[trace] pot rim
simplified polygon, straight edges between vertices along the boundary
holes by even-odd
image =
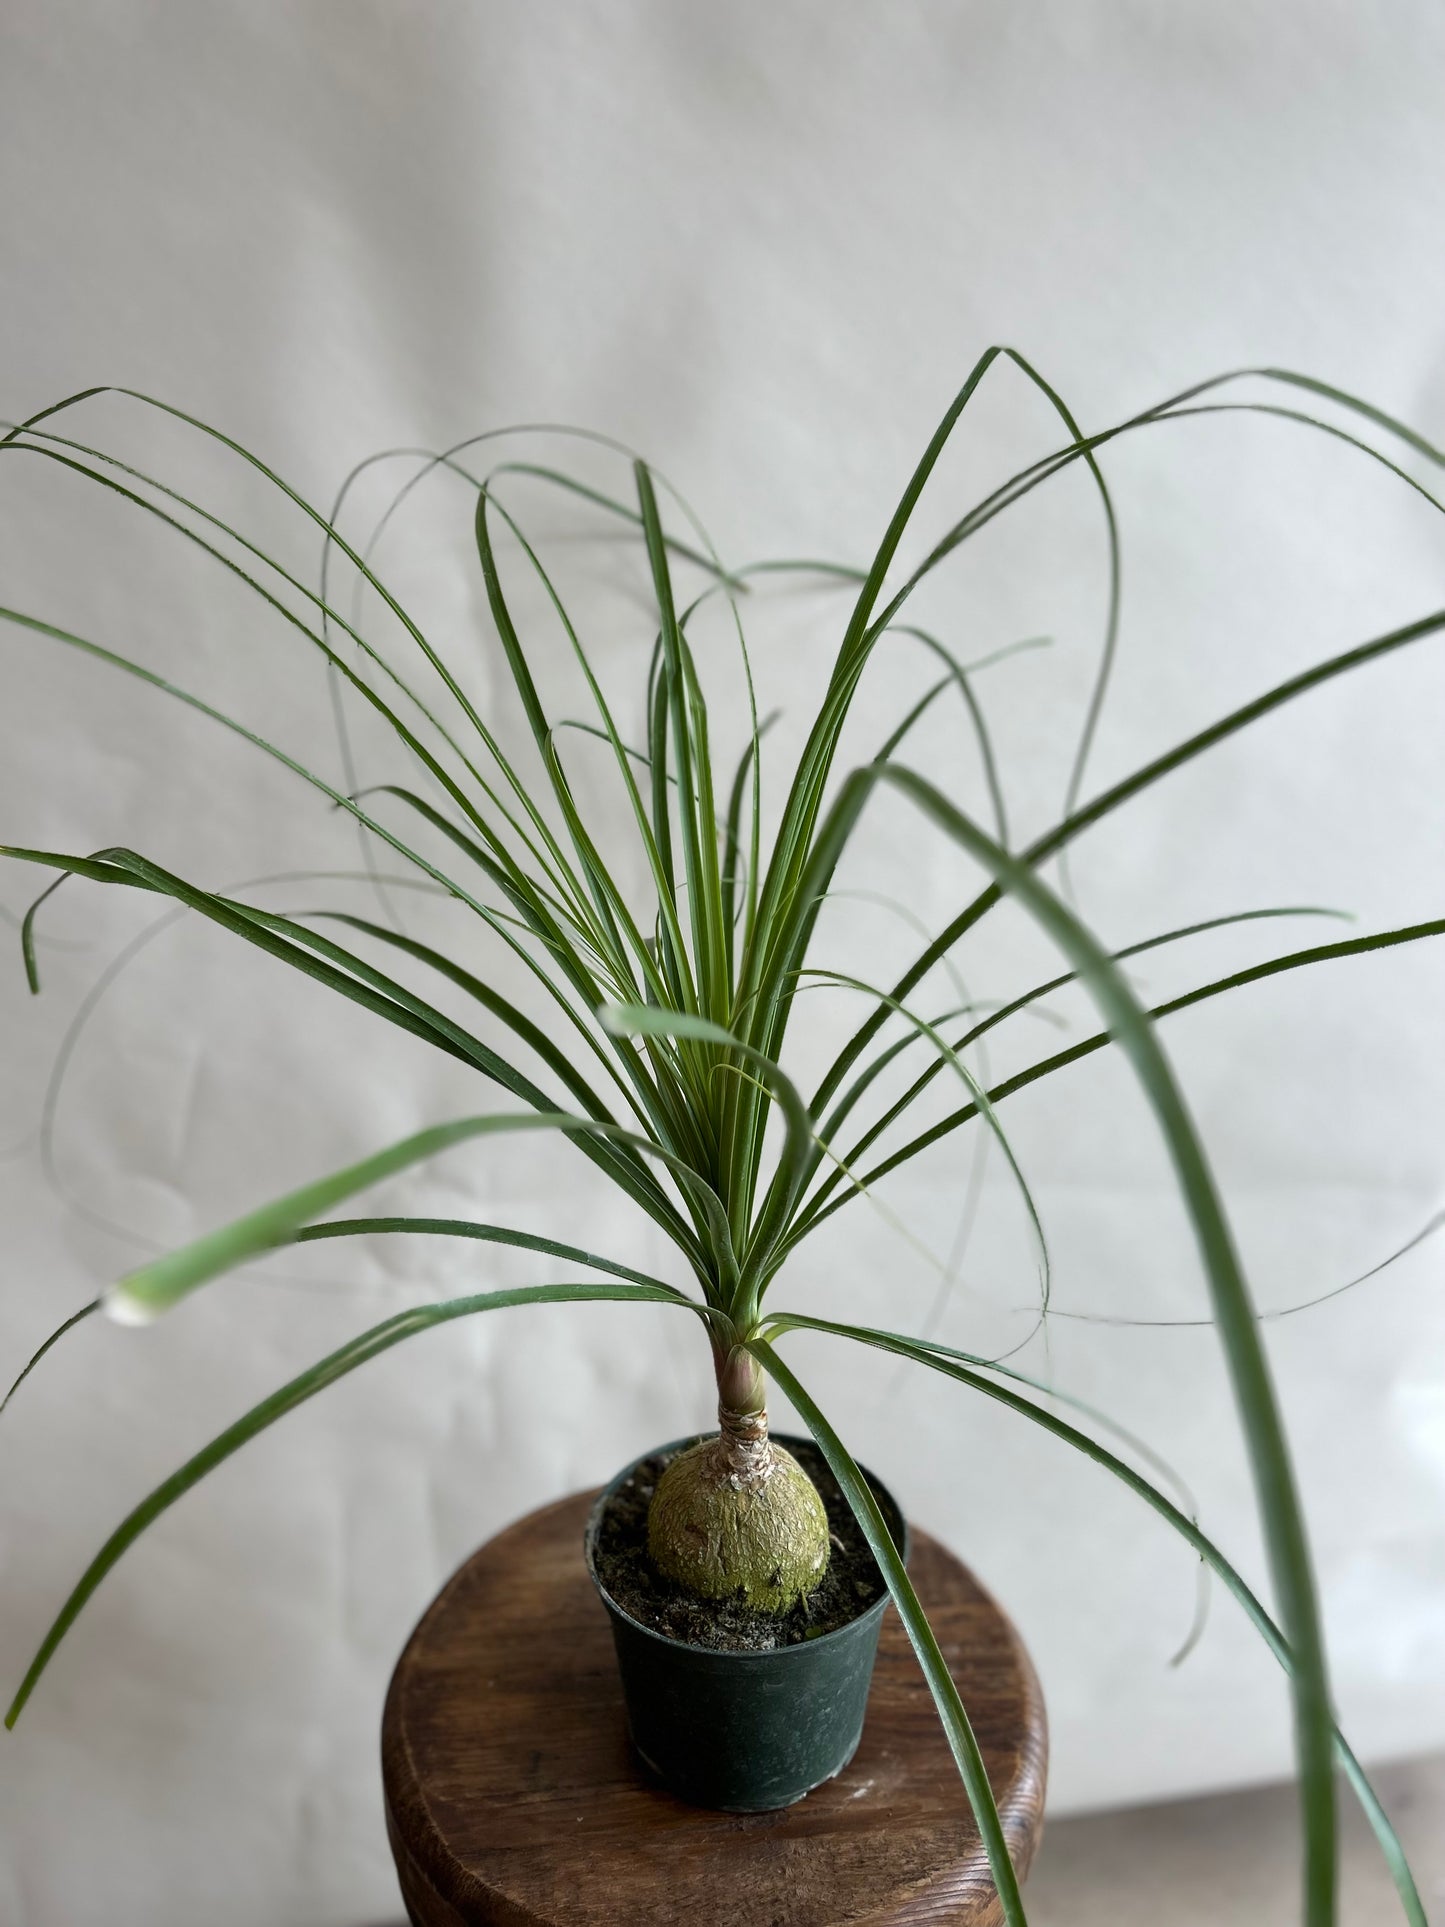
[[[677,1452],[713,1435],[705,1431],[655,1446],[625,1465],[601,1491],[591,1506],[584,1532],[584,1554],[589,1576],[607,1610],[640,1634],[666,1648],[723,1661],[777,1663],[793,1653],[817,1652],[879,1618],[893,1600],[886,1584],[882,1595],[848,1621],[817,1637],[765,1649],[741,1650],[703,1646],[664,1634],[629,1613],[606,1588],[597,1571],[595,1559],[596,1541],[603,1510],[614,1494],[644,1460],[664,1452]],[[861,1463],[859,1469],[875,1492],[892,1510],[902,1530],[897,1545],[906,1566],[910,1551],[910,1537],[907,1519],[887,1485]],[[802,1444],[817,1448],[812,1436],[775,1432],[770,1435],[783,1446]]]

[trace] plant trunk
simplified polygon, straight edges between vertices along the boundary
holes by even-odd
[[[647,1545],[658,1571],[703,1599],[724,1599],[740,1593],[749,1605],[774,1613],[784,1613],[816,1586],[826,1568],[830,1546],[825,1506],[809,1478],[792,1456],[769,1441],[763,1370],[744,1349],[715,1355],[719,1396],[719,1434],[673,1457],[660,1477],[649,1508]]]
[[[760,1366],[748,1353],[736,1348],[722,1362],[718,1371],[718,1411],[719,1435],[716,1446],[717,1461],[727,1483],[737,1491],[759,1491],[772,1476],[778,1461],[770,1443],[764,1377]]]

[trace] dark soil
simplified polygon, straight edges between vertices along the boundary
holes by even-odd
[[[817,1588],[782,1616],[745,1605],[740,1595],[721,1601],[704,1600],[658,1573],[647,1552],[647,1512],[656,1483],[673,1452],[658,1453],[640,1462],[604,1508],[595,1548],[596,1573],[611,1598],[638,1622],[665,1636],[711,1650],[760,1651],[798,1643],[834,1631],[858,1616],[886,1592],[885,1582],[846,1500],[816,1446],[790,1439],[786,1446],[816,1485],[828,1515],[831,1543],[829,1563]]]

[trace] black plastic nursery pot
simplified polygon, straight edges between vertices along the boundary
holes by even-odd
[[[602,1493],[590,1513],[584,1540],[588,1569],[611,1620],[631,1735],[639,1755],[669,1790],[693,1805],[725,1811],[764,1811],[791,1805],[845,1768],[859,1745],[883,1613],[890,1601],[886,1590],[852,1620],[818,1637],[764,1651],[714,1650],[671,1638],[641,1623],[611,1597],[597,1572],[596,1545],[604,1511],[614,1495],[655,1450],[624,1468]],[[907,1525],[895,1501],[878,1479],[862,1468],[905,1561],[908,1555]],[[778,1442],[792,1449],[812,1442],[774,1433]],[[671,1453],[694,1442],[687,1438],[656,1450]]]

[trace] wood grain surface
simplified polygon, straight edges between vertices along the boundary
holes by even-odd
[[[883,1923],[994,1924],[1002,1917],[975,1827],[924,1681],[894,1610],[887,1610],[863,1738],[853,1762],[834,1780],[782,1812],[720,1815],[687,1806],[652,1784],[630,1748],[608,1621],[585,1569],[580,1542],[593,1493],[582,1493],[530,1514],[481,1548],[445,1586],[412,1635],[393,1676],[383,1719],[383,1774],[389,1833],[406,1904],[418,1927],[715,1927],[883,1927]],[[1007,1618],[954,1556],[916,1527],[909,1571],[970,1712],[1017,1867],[1025,1873],[1041,1833],[1047,1743],[1043,1700],[1029,1659]]]

